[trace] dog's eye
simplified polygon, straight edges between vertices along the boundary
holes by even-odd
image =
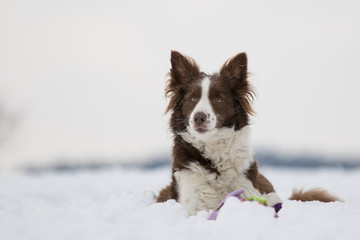
[[[192,96],[191,101],[196,102],[200,99],[197,97],[193,97]]]
[[[217,103],[222,103],[223,101],[224,100],[220,98],[216,98],[215,101]]]

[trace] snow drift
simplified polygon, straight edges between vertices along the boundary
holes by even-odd
[[[360,193],[353,190],[360,178],[360,171],[330,170],[283,170],[265,169],[264,174],[271,180],[280,196],[284,199],[290,196],[292,187],[306,187],[321,186],[341,196],[345,201],[344,203],[337,202],[331,203],[309,202],[305,203],[285,200],[278,219],[274,218],[273,209],[249,202],[242,203],[235,199],[229,199],[222,209],[216,221],[208,221],[209,212],[203,211],[192,217],[178,202],[155,203],[155,195],[170,179],[170,171],[167,167],[150,171],[121,169],[92,172],[32,174],[14,173],[0,175],[0,239],[37,239],[100,239],[104,240],[111,239],[225,239],[233,238],[252,239],[352,239],[360,237],[358,229],[360,222]]]

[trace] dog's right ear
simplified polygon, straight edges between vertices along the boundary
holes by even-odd
[[[170,71],[171,77],[174,80],[180,84],[187,84],[195,77],[193,76],[198,76],[200,73],[199,68],[195,61],[191,58],[183,55],[180,53],[176,51],[171,51],[171,65],[172,67]]]
[[[183,55],[176,51],[171,51],[171,65],[172,67],[168,75],[168,79],[166,88],[165,93],[166,97],[170,98],[169,104],[166,110],[166,113],[172,110],[179,108],[183,99],[183,95],[188,86],[200,76],[199,68],[195,61],[191,58]]]

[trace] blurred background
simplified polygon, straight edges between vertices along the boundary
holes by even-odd
[[[240,52],[248,52],[250,79],[257,92],[255,107],[257,114],[252,120],[252,143],[262,164],[281,166],[339,166],[349,168],[360,167],[360,97],[359,93],[360,69],[360,1],[341,0],[299,1],[208,1],[204,0],[122,1],[109,0],[97,1],[1,0],[0,8],[0,171],[23,168],[29,169],[85,167],[96,168],[103,166],[126,165],[156,166],[170,163],[172,137],[168,129],[168,116],[163,115],[168,101],[164,98],[165,76],[170,67],[169,56],[172,48],[194,58],[206,73],[216,72],[227,59]]]

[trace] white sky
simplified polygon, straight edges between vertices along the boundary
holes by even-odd
[[[20,122],[12,137],[0,149],[0,168],[32,163],[46,163],[61,158],[129,158],[133,159],[170,153],[171,135],[167,130],[167,118],[162,115],[167,104],[164,95],[165,75],[170,68],[169,57],[172,48],[195,58],[205,72],[216,72],[226,60],[239,52],[247,51],[249,60],[249,68],[258,96],[255,104],[258,115],[254,118],[252,139],[255,147],[287,152],[308,152],[330,156],[360,156],[360,112],[359,108],[360,54],[360,5],[358,1],[252,1],[245,2],[237,1],[74,1],[21,0],[17,1],[0,1],[0,101],[9,111],[18,113]]]

